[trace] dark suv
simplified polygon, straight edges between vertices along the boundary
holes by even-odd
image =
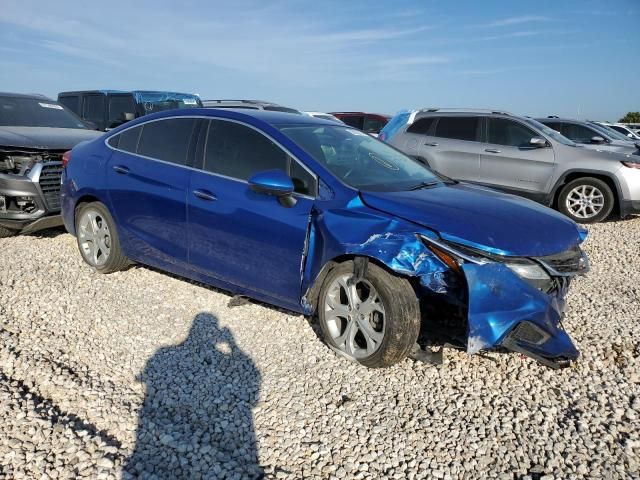
[[[159,91],[140,91],[93,90],[85,91],[62,92],[58,94],[58,101],[64,105],[84,120],[94,125],[97,130],[106,131],[116,127],[126,122],[150,113],[172,109],[196,107],[202,107],[202,103],[199,97],[193,94]]]
[[[0,238],[11,236],[20,233],[26,233],[63,224],[60,217],[60,183],[63,154],[82,141],[94,139],[99,133],[91,130],[75,115],[56,102],[42,95],[27,95],[7,93],[0,93]]]

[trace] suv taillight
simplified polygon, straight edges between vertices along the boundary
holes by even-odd
[[[71,150],[64,152],[64,154],[62,156],[62,166],[65,167],[67,166],[71,158]]]

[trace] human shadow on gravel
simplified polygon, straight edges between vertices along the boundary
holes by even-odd
[[[230,330],[219,327],[218,318],[208,313],[200,313],[194,319],[187,339],[182,344],[160,348],[148,361],[139,379],[146,384],[145,400],[139,416],[135,449],[123,469],[123,478],[219,479],[225,478],[260,479],[265,475],[259,465],[252,413],[252,409],[258,399],[260,386],[260,374],[253,362],[236,344]]]

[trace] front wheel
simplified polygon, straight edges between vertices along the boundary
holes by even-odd
[[[611,189],[605,182],[599,179],[591,177],[582,177],[574,180],[565,185],[561,191],[558,198],[558,207],[560,211],[578,223],[595,223],[603,220],[609,216],[614,206],[615,198]]]
[[[353,262],[349,261],[338,265],[327,275],[321,291],[318,304],[319,322],[325,340],[335,351],[370,368],[388,367],[406,358],[418,337],[420,325],[420,312],[417,298],[411,285],[407,279],[393,275],[374,264],[369,263],[364,277],[360,281],[352,282],[353,272]]]

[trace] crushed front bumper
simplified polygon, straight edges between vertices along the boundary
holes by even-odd
[[[468,292],[468,335],[467,350],[470,354],[499,346],[526,355],[551,368],[565,367],[578,358],[579,353],[561,324],[565,303],[568,281],[561,282],[560,286],[552,293],[544,293],[525,282],[506,266],[498,263],[490,263],[482,265],[466,264],[462,266],[467,280]]]

